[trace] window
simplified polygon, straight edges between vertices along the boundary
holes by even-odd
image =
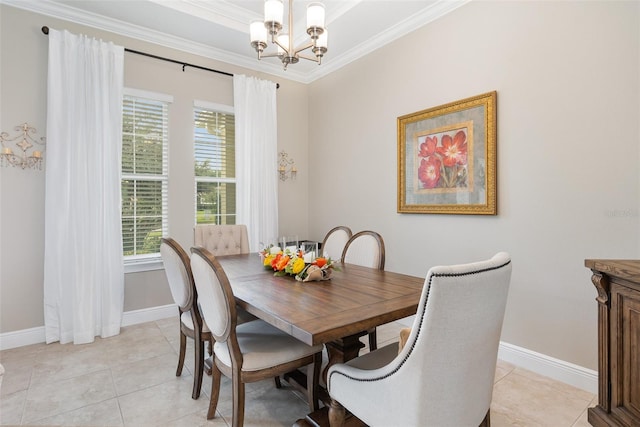
[[[208,103],[201,101],[196,101],[194,110],[195,132],[194,140],[196,208],[196,224],[236,224],[236,190],[235,167],[235,118],[231,107]]]
[[[172,98],[164,95],[126,89],[123,103],[122,185],[122,224],[123,250],[126,263],[137,262],[159,257],[160,238],[168,234],[168,106]]]

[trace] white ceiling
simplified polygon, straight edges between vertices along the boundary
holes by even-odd
[[[432,21],[471,0],[325,0],[327,26],[329,33],[328,51],[320,64],[303,60],[284,69],[278,58],[264,58],[258,62],[256,52],[250,45],[248,29],[251,20],[263,20],[263,0],[4,0],[0,0],[4,4],[71,21],[237,65],[306,83],[313,81],[386,44]],[[294,27],[293,32],[296,47],[306,42],[306,5],[312,1],[298,0],[293,3]],[[287,19],[288,2],[285,1],[285,23]],[[271,45],[266,51],[270,52],[275,49]]]

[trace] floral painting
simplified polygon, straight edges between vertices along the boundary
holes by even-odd
[[[433,130],[428,133],[415,135],[415,162],[414,166],[417,170],[414,190],[418,192],[422,190],[428,192],[459,191],[469,191],[473,184],[473,171],[469,169],[473,167],[473,123],[469,122],[455,125],[444,129]]]
[[[496,91],[445,105],[398,117],[398,213],[439,213],[496,215],[497,211],[496,194],[496,114],[495,107]]]

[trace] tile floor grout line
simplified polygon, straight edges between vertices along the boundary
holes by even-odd
[[[120,404],[118,392],[118,390],[115,383],[115,380],[111,366],[109,369],[111,376],[112,385],[114,392],[115,396],[114,397],[118,410],[120,417],[121,425],[124,427],[124,418]]]

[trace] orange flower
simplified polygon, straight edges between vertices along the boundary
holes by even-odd
[[[321,268],[327,264],[327,259],[325,258],[319,257],[321,258],[317,258],[313,263],[315,265],[316,265]]]
[[[285,269],[290,260],[290,256],[286,255],[280,255],[280,256],[276,258],[272,264],[274,268],[274,270],[280,271]]]
[[[271,265],[274,270],[276,270],[276,266],[278,262],[283,255],[282,253],[277,253],[271,260]]]

